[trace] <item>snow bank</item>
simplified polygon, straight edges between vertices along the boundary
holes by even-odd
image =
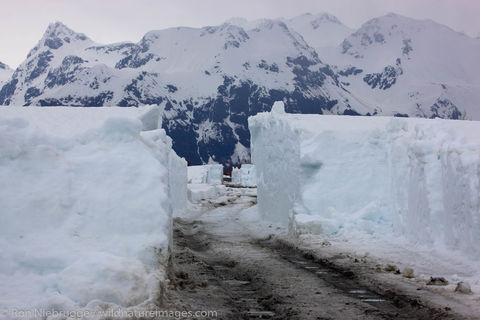
[[[192,202],[199,202],[203,200],[214,198],[217,196],[224,186],[222,185],[223,181],[223,166],[219,164],[208,164],[210,165],[190,166],[188,168],[188,199]]]
[[[188,198],[192,203],[197,203],[204,200],[214,199],[220,194],[225,191],[225,185],[193,184],[188,184]]]
[[[223,184],[223,166],[219,164],[208,164],[210,165],[190,166],[188,168],[188,183],[191,184]]]
[[[233,168],[232,171],[232,184],[240,186],[251,187],[255,187],[256,185],[256,175],[255,166],[251,164],[242,164],[240,168]]]
[[[0,232],[0,318],[10,319],[14,318],[7,310],[30,310],[34,309],[68,311],[84,307],[96,300],[123,306],[133,306],[158,297],[160,282],[164,279],[172,231],[172,214],[184,210],[186,203],[186,162],[172,151],[170,138],[158,126],[159,111],[152,109],[118,108],[32,108],[1,107],[0,112],[0,212],[2,219]],[[142,118],[148,112],[150,116]]]
[[[354,232],[365,232],[378,235],[393,233],[406,237],[410,242],[442,248],[457,249],[469,257],[480,258],[480,207],[479,198],[480,184],[480,122],[378,117],[360,117],[282,114],[278,113],[263,113],[248,119],[252,138],[252,160],[257,170],[258,196],[259,208],[265,219],[290,226],[290,230],[299,229],[330,234]]]

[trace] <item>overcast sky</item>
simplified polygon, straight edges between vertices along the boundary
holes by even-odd
[[[289,18],[307,12],[314,13],[327,12],[336,16],[347,26],[357,28],[368,19],[391,12],[421,19],[428,18],[447,25],[456,30],[476,37],[480,32],[480,0],[173,0],[169,1],[165,0],[0,0],[0,61],[15,68],[24,60],[28,52],[39,40],[50,22],[61,21],[74,30],[85,34],[96,42],[109,43],[124,41],[138,42],[147,31],[175,26],[191,26],[196,27],[219,24],[232,17],[244,17],[248,19],[285,17]]]

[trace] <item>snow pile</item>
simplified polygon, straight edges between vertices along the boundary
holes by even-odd
[[[200,202],[204,200],[212,199],[216,198],[219,194],[225,190],[225,186],[223,185],[196,184],[188,184],[188,198],[192,203],[196,203]]]
[[[378,117],[356,117],[263,113],[248,119],[252,138],[252,158],[257,170],[258,196],[259,208],[265,219],[278,222],[292,230],[330,234],[358,232],[382,235],[394,232],[414,243],[442,248],[457,249],[469,257],[480,258],[480,234],[475,231],[480,229],[480,205],[478,196],[480,189],[480,123],[476,122]]]
[[[159,295],[160,282],[164,279],[172,231],[172,214],[184,210],[186,203],[186,163],[171,150],[171,140],[162,129],[138,119],[147,112],[158,116],[160,112],[151,109],[97,108],[31,108],[1,107],[0,112],[0,178],[2,191],[0,197],[2,222],[0,228],[0,319],[13,319],[7,310],[30,310],[34,309],[66,311],[96,307],[100,301],[122,306],[134,306],[155,299]],[[141,130],[150,126],[150,132]]]
[[[223,184],[223,166],[219,164],[208,164],[210,165],[188,166],[188,183],[191,184]]]
[[[222,189],[223,177],[223,166],[219,164],[208,164],[210,165],[188,166],[188,199],[192,202],[199,202],[206,199],[215,198]]]
[[[251,164],[242,164],[240,168],[233,168],[232,171],[232,184],[235,185],[249,187],[255,187],[256,185],[256,175],[255,166]]]

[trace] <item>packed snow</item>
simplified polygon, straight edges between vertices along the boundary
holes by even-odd
[[[207,164],[209,165],[192,166],[188,166],[188,200],[193,203],[197,203],[207,199],[212,199],[219,195],[221,191],[223,191],[225,187],[222,185],[223,181],[223,166],[219,164]]]
[[[188,183],[191,184],[223,184],[223,166],[219,164],[208,164],[210,165],[188,166]]]
[[[160,111],[154,108],[32,108],[0,107],[0,173],[2,188],[0,196],[2,222],[0,226],[0,320],[18,318],[11,312],[22,310],[53,310],[67,312],[71,310],[128,307],[149,303],[159,297],[161,285],[165,278],[165,267],[169,256],[172,233],[172,215],[186,209],[186,162],[173,152],[171,139],[158,126]]]
[[[255,187],[256,185],[256,175],[255,166],[251,164],[242,164],[240,168],[233,168],[232,171],[232,184],[234,185],[246,187]]]
[[[211,199],[215,199],[219,194],[225,190],[225,186],[216,184],[215,185],[209,184],[188,184],[188,200],[192,203],[198,203],[205,200]]]
[[[293,231],[333,235],[343,235],[362,233],[383,237],[394,235],[418,246],[428,246],[445,251],[455,250],[469,258],[480,259],[480,211],[479,195],[480,139],[480,122],[469,121],[437,120],[382,117],[357,117],[263,113],[248,119],[252,138],[252,160],[256,167],[257,175],[259,211],[265,220],[274,221]]]

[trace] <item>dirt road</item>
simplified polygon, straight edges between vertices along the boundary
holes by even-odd
[[[174,267],[171,273],[171,284],[168,293],[168,303],[178,310],[214,310],[218,313],[216,319],[464,319],[447,309],[431,306],[417,296],[406,295],[394,287],[380,290],[363,279],[363,275],[344,267],[340,268],[330,261],[323,260],[309,252],[303,251],[273,237],[260,238],[252,234],[238,220],[240,212],[256,203],[255,190],[227,188],[225,195],[217,200],[206,200],[202,202],[200,210],[189,219],[176,219],[174,226]]]

